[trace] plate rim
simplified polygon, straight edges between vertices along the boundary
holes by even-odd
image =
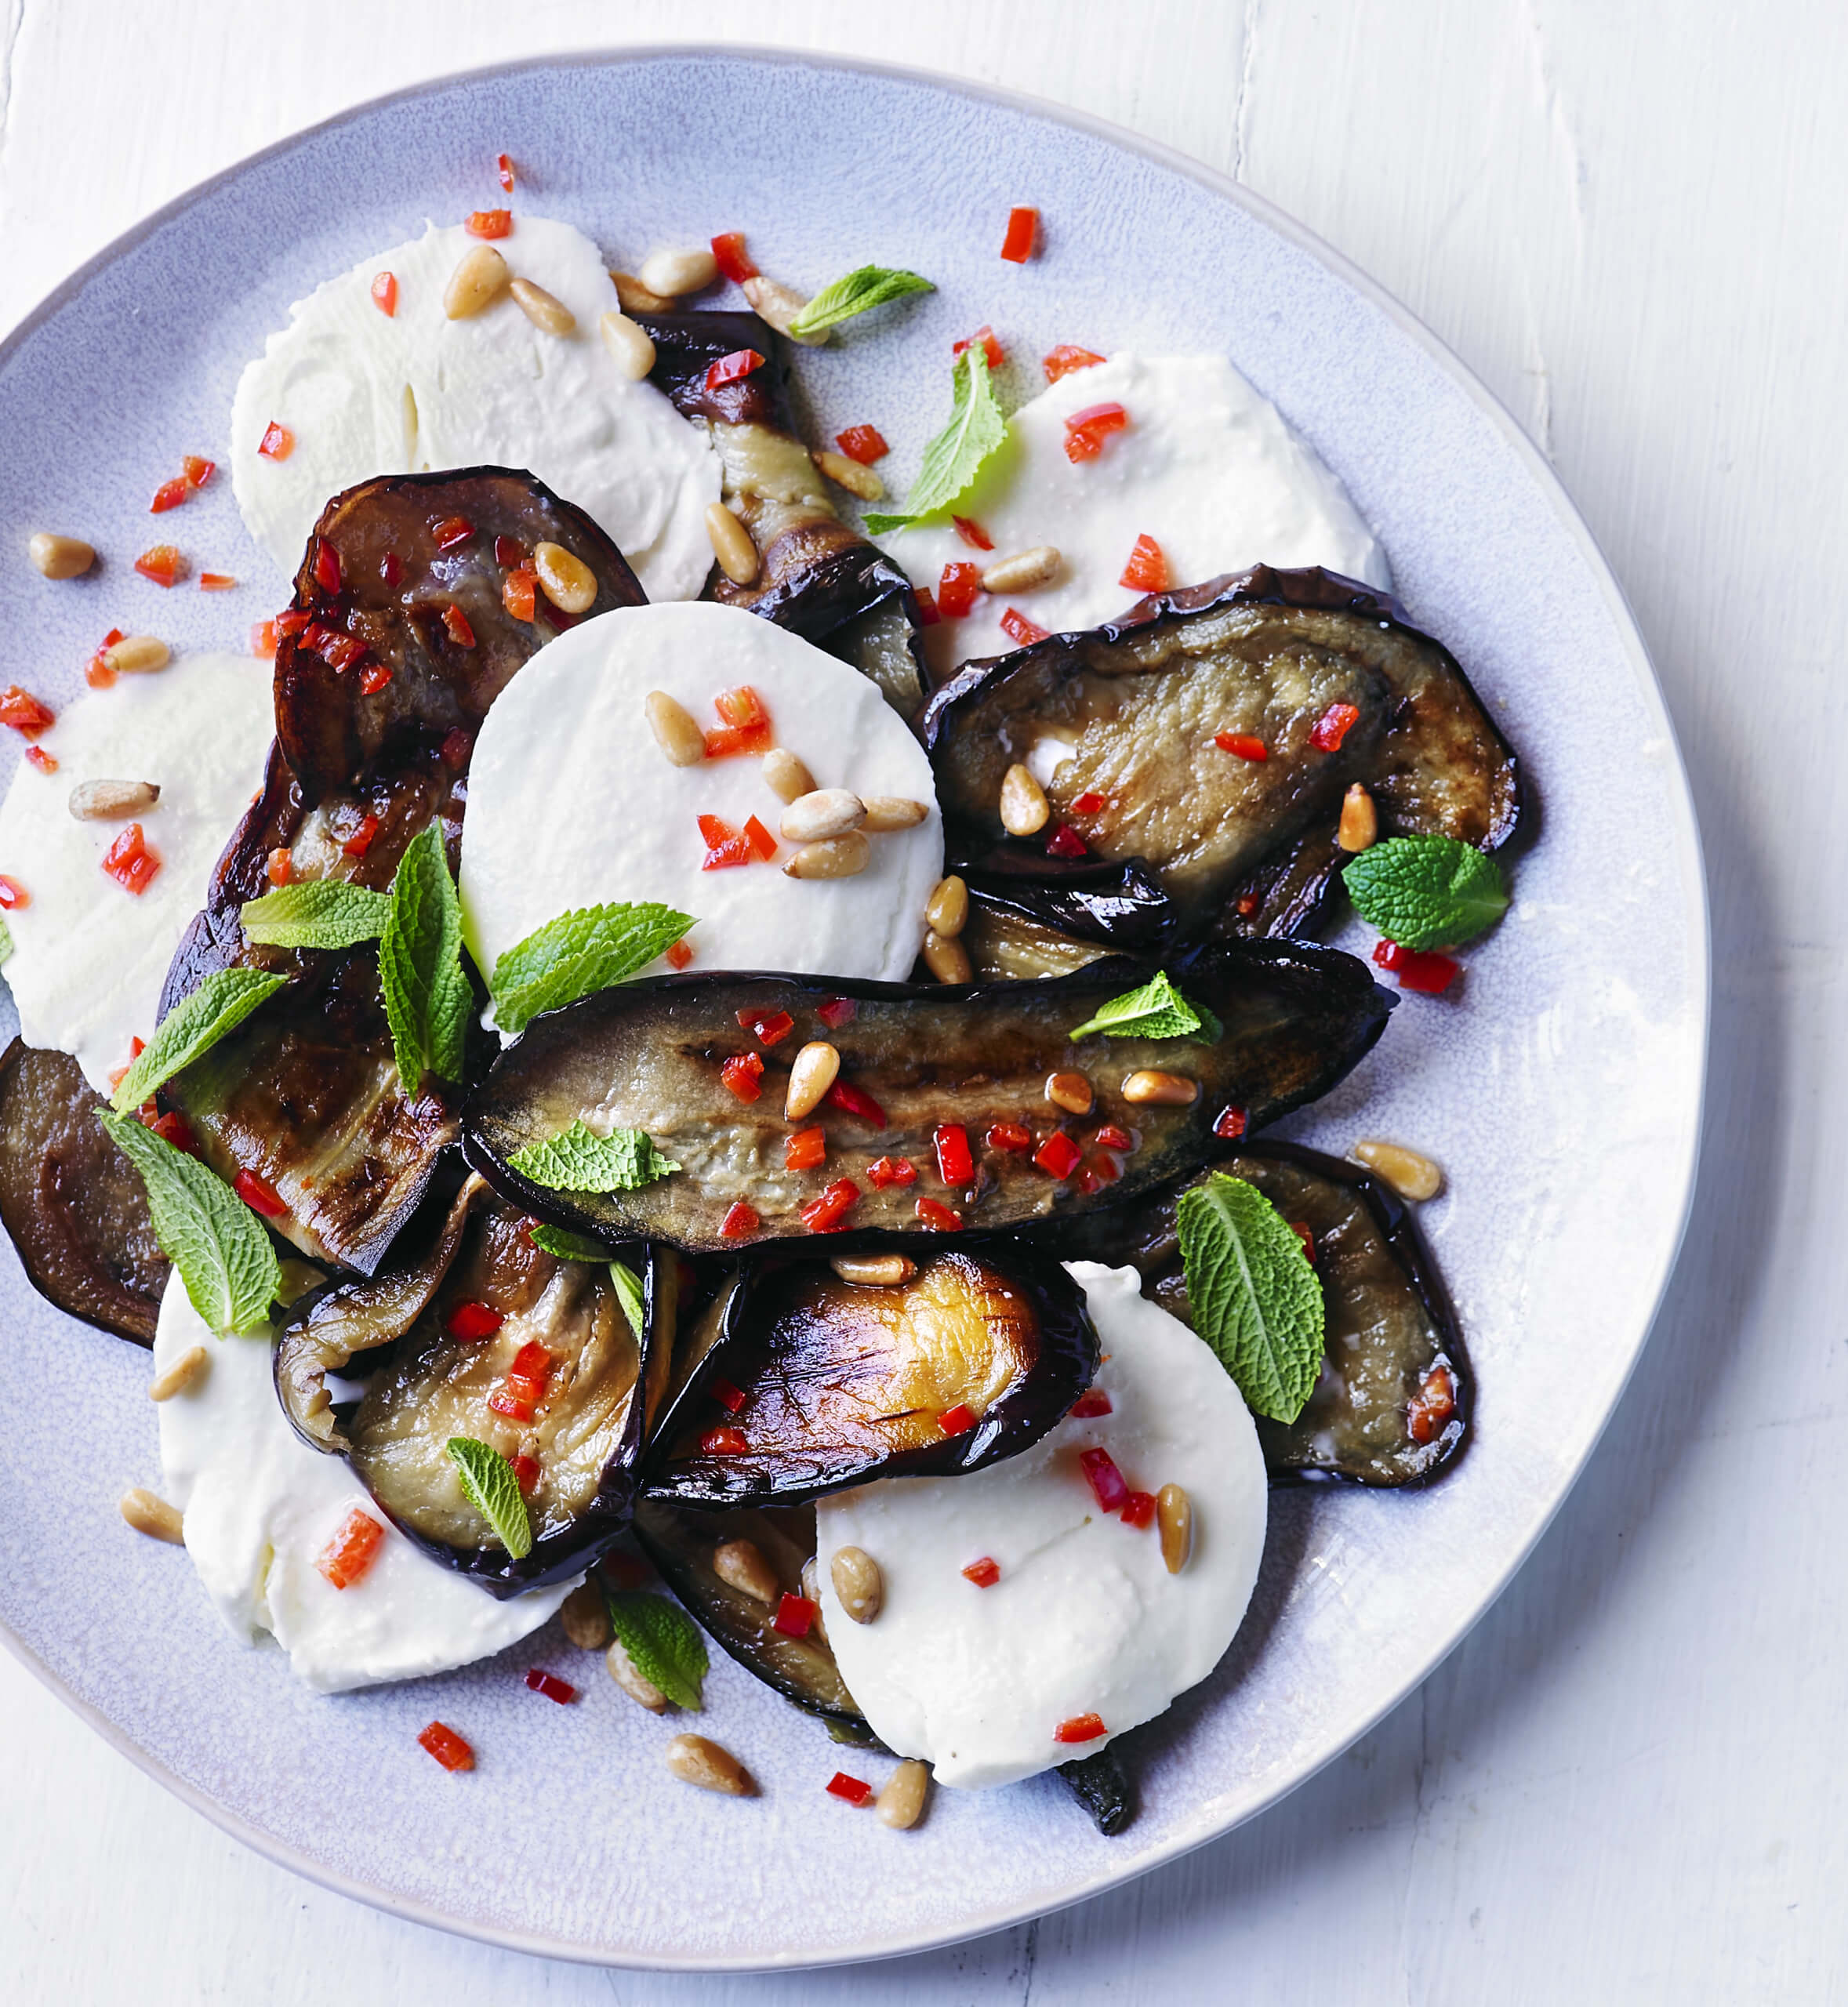
[[[97,276],[214,192],[315,137],[382,111],[470,85],[534,71],[730,58],[786,67],[869,75],[923,86],[1069,128],[1184,177],[1239,208],[1323,266],[1429,356],[1516,452],[1602,592],[1642,695],[1659,723],[1679,792],[1682,826],[1676,833],[1693,868],[1686,923],[1697,966],[1697,1053],[1691,1134],[1675,1232],[1650,1285],[1651,1305],[1606,1407],[1578,1461],[1476,1610],[1418,1671],[1382,1697],[1337,1748],[1236,1816],[1190,1827],[1145,1859],[1088,1875],[1043,1908],[1006,1906],[918,1936],[888,1936],[822,1954],[677,1955],[598,1951],[540,1932],[500,1928],[341,1873],[253,1824],[178,1773],[75,1691],[2,1618],[0,1643],[47,1689],[143,1774],[257,1854],[329,1891],[407,1921],[527,1955],[608,1969],[723,1973],[815,1969],[884,1960],[948,1947],[1077,1905],[1166,1867],[1267,1812],[1339,1758],[1429,1679],[1502,1597],[1583,1475],[1655,1330],[1690,1224],[1702,1154],[1711,1063],[1712,965],[1710,895],[1694,794],[1672,716],[1628,597],[1557,471],[1503,402],[1443,339],[1382,285],[1287,212],[1220,169],[1104,118],[1027,92],[909,64],[833,51],[716,39],[597,45],[453,71],[363,100],[249,153],[173,198],[114,237],[61,281],[0,339],[0,365]]]

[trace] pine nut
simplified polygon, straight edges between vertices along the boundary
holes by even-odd
[[[834,1273],[845,1283],[862,1287],[898,1287],[917,1274],[917,1263],[902,1254],[886,1254],[834,1258],[830,1265]]]
[[[482,243],[468,251],[456,266],[445,292],[444,303],[445,314],[451,321],[474,317],[493,303],[508,286],[511,275],[505,259],[492,245]]]
[[[1197,1081],[1159,1070],[1138,1070],[1124,1080],[1120,1091],[1124,1099],[1134,1104],[1174,1106],[1190,1105],[1199,1098],[1201,1090]]]
[[[890,833],[918,826],[929,812],[925,804],[907,798],[879,796],[863,797],[866,818],[862,826],[869,834]]]
[[[884,1576],[877,1562],[862,1548],[849,1545],[837,1549],[830,1561],[830,1577],[837,1596],[850,1620],[862,1626],[875,1620],[883,1606]]]
[[[1398,1196],[1409,1201],[1419,1202],[1433,1199],[1442,1190],[1444,1181],[1442,1169],[1434,1160],[1409,1149],[1384,1140],[1373,1139],[1356,1142],[1349,1155],[1378,1174]]]
[[[757,1787],[738,1760],[717,1744],[697,1734],[681,1734],[669,1742],[664,1754],[668,1768],[679,1778],[700,1788],[725,1795],[740,1796],[756,1795]]]
[[[812,455],[815,466],[826,477],[863,501],[874,502],[882,499],[886,492],[882,479],[873,470],[833,450],[821,449]]]
[[[1026,766],[1017,763],[1009,767],[1004,777],[1000,795],[1000,816],[1008,833],[1019,837],[1031,836],[1044,828],[1050,816],[1050,807],[1043,787]]]
[[[961,939],[946,938],[931,930],[927,931],[920,953],[933,978],[942,985],[965,985],[972,980],[972,966],[968,953]]]
[[[568,337],[576,331],[575,316],[556,296],[530,280],[517,277],[510,281],[511,294],[529,321],[543,332],[559,338]]]
[[[152,673],[166,666],[171,658],[168,645],[154,637],[141,635],[128,637],[100,651],[106,666],[118,673]]]
[[[103,821],[122,819],[151,811],[158,803],[161,790],[158,785],[145,782],[100,780],[82,782],[71,789],[68,800],[69,814],[79,821]]]
[[[597,598],[597,579],[590,567],[566,548],[553,542],[539,542],[533,550],[533,562],[539,584],[553,604],[568,614],[579,615],[587,612]]]
[[[796,755],[781,747],[775,748],[764,756],[761,770],[763,778],[785,804],[793,804],[801,797],[815,791],[814,779],[805,765]]]
[[[1051,1074],[1045,1083],[1044,1094],[1047,1101],[1073,1114],[1088,1114],[1093,1105],[1094,1096],[1091,1085],[1086,1075],[1074,1072],[1062,1072]]]
[[[811,1555],[804,1562],[799,1577],[802,1595],[815,1607],[811,1621],[811,1631],[825,1647],[829,1645],[824,1615],[821,1606],[818,1559]]]
[[[665,1694],[642,1674],[619,1639],[612,1639],[605,1653],[605,1665],[615,1682],[641,1705],[654,1714],[665,1713],[669,1703]]]
[[[613,270],[609,273],[622,309],[626,314],[660,314],[673,310],[676,303],[672,297],[652,292],[632,274]]]
[[[929,1766],[919,1759],[907,1759],[901,1763],[880,1792],[876,1807],[879,1820],[889,1828],[904,1831],[915,1826],[923,1813],[931,1773]]]
[[[786,875],[798,879],[840,879],[857,875],[866,869],[871,858],[870,847],[863,835],[857,829],[839,837],[803,844],[784,868]]]
[[[777,1575],[757,1544],[746,1538],[721,1542],[713,1551],[711,1564],[713,1573],[729,1586],[754,1600],[773,1607],[779,1600],[782,1588]]]
[[[678,249],[661,249],[651,252],[641,266],[639,277],[641,285],[652,292],[675,299],[711,285],[717,276],[717,259],[710,248]]]
[[[176,1508],[151,1491],[137,1486],[127,1491],[119,1501],[122,1516],[129,1525],[143,1534],[175,1544],[183,1544],[182,1515]]]
[[[960,876],[949,875],[940,880],[932,891],[927,905],[926,918],[932,931],[947,940],[960,935],[968,921],[969,902],[966,883]]]
[[[760,564],[756,545],[736,515],[722,503],[713,503],[706,510],[706,522],[714,556],[727,578],[735,585],[748,585],[756,579]]]
[[[836,1047],[826,1041],[811,1041],[797,1052],[792,1065],[786,1101],[786,1118],[792,1121],[803,1120],[821,1102],[836,1079],[840,1069],[840,1055]]]
[[[1058,575],[1062,556],[1056,546],[1045,546],[1035,547],[993,562],[982,572],[982,589],[991,593],[1016,593],[1037,590],[1051,583]]]
[[[655,347],[651,336],[624,312],[607,311],[600,317],[599,327],[604,345],[625,378],[638,381],[646,379],[655,365]]]
[[[570,1643],[581,1650],[602,1650],[612,1642],[612,1628],[605,1596],[594,1582],[585,1581],[569,1592],[561,1609],[561,1625]]]
[[[648,694],[644,706],[648,720],[658,745],[672,764],[683,768],[698,764],[705,757],[705,737],[703,730],[681,704],[665,692],[657,690]]]
[[[81,539],[42,532],[33,534],[27,546],[31,561],[37,570],[47,579],[60,579],[81,575],[89,569],[96,557],[93,546]]]
[[[1344,797],[1338,826],[1337,843],[1344,851],[1359,852],[1371,846],[1378,837],[1378,817],[1374,802],[1365,786],[1357,782],[1350,786]]]
[[[798,844],[822,840],[844,835],[860,827],[866,819],[866,807],[858,796],[844,789],[826,789],[804,794],[788,806],[779,824],[781,835],[787,840]]]
[[[149,1399],[162,1403],[186,1390],[198,1377],[209,1363],[209,1354],[203,1345],[194,1345],[183,1352],[151,1382],[148,1390]]]
[[[1193,1514],[1190,1498],[1183,1486],[1171,1483],[1163,1486],[1157,1493],[1157,1517],[1162,1555],[1166,1569],[1171,1574],[1179,1573],[1190,1558],[1193,1537]]]
[[[792,324],[809,303],[806,298],[793,289],[760,274],[743,281],[742,289],[753,310],[771,326],[788,338],[805,346],[822,346],[830,339],[828,329],[804,335],[794,334]]]

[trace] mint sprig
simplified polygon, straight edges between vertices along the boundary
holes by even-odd
[[[1320,1284],[1298,1236],[1262,1192],[1245,1180],[1217,1172],[1182,1194],[1178,1205],[1178,1228],[1194,1330],[1213,1348],[1252,1410],[1280,1422],[1292,1422],[1300,1414],[1316,1382],[1325,1346],[1324,1305]]]
[[[619,1299],[639,1345],[645,1334],[645,1301],[642,1280],[634,1270],[618,1260],[609,1262],[610,1275]]]
[[[1454,838],[1434,835],[1389,839],[1353,857],[1342,878],[1357,912],[1389,940],[1414,951],[1461,945],[1483,933],[1501,919],[1512,902],[1495,858]]]
[[[875,535],[899,528],[949,508],[968,488],[987,459],[1003,444],[1007,428],[995,395],[984,344],[974,341],[957,359],[953,374],[953,412],[948,424],[925,448],[917,476],[902,514],[867,514],[863,519],[867,530]]]
[[[790,334],[798,340],[808,339],[881,304],[909,295],[935,290],[933,283],[909,270],[869,265],[857,269],[826,286],[813,297],[790,324]]]
[[[626,979],[681,938],[695,923],[694,917],[659,903],[605,904],[570,911],[549,922],[497,957],[489,985],[497,1026],[511,1036],[522,1033],[532,1018]]]
[[[349,881],[332,879],[303,881],[278,887],[242,906],[240,916],[247,939],[253,944],[292,949],[340,949],[381,936],[391,906],[390,895]]]
[[[611,1591],[607,1597],[614,1635],[638,1671],[674,1705],[687,1711],[703,1711],[702,1683],[710,1664],[705,1643],[697,1627],[684,1611],[664,1597],[647,1591]]]
[[[525,1145],[508,1158],[511,1167],[536,1183],[554,1190],[601,1193],[638,1189],[681,1168],[662,1154],[644,1131],[619,1128],[607,1137],[598,1137],[580,1118],[556,1138]]]
[[[0,920],[0,965],[3,965],[14,951],[14,942],[9,929],[3,920]]]
[[[433,822],[408,844],[394,875],[380,938],[379,966],[382,990],[400,1079],[407,1093],[416,1094],[426,1072],[451,1082],[462,1077],[466,1025],[474,1000],[460,962],[462,928],[460,907],[448,867],[441,827]]]
[[[118,1115],[125,1115],[145,1101],[156,1090],[239,1025],[285,983],[285,977],[236,967],[212,972],[167,1014],[114,1090],[111,1105]]]
[[[1068,1034],[1073,1042],[1099,1032],[1106,1036],[1161,1039],[1199,1036],[1203,1043],[1217,1043],[1224,1029],[1212,1012],[1187,999],[1162,971],[1150,982],[1104,1004],[1095,1015]]]
[[[561,1259],[594,1263],[608,1261],[608,1248],[593,1237],[536,1221],[528,1227],[528,1236],[535,1247]]]
[[[137,1120],[97,1109],[98,1121],[143,1178],[156,1239],[178,1272],[195,1312],[215,1332],[249,1332],[265,1325],[281,1286],[280,1265],[270,1237],[254,1214],[204,1164],[158,1138]]]
[[[458,1437],[447,1439],[446,1450],[457,1468],[465,1497],[487,1521],[512,1559],[523,1559],[532,1550],[533,1536],[526,1502],[510,1463],[490,1446],[477,1439]]]

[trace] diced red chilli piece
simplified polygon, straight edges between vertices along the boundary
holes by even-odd
[[[721,1231],[722,1237],[738,1239],[746,1237],[755,1232],[760,1224],[759,1216],[751,1207],[742,1201],[737,1201],[730,1207],[721,1224]]]
[[[979,524],[970,518],[953,516],[953,524],[960,539],[970,547],[983,551],[992,551],[994,546],[993,539]]]
[[[1268,746],[1261,738],[1249,735],[1227,732],[1215,734],[1214,742],[1218,749],[1241,760],[1254,763],[1262,763],[1268,760]]]
[[[117,673],[109,664],[102,651],[99,651],[86,665],[85,673],[86,683],[93,688],[104,689],[113,687],[117,680]]]
[[[851,1179],[840,1179],[829,1185],[820,1197],[802,1209],[800,1217],[810,1231],[819,1233],[839,1231],[846,1215],[861,1196],[859,1187]]]
[[[918,607],[920,626],[927,627],[939,624],[944,616],[940,612],[935,595],[929,587],[916,587],[913,593]]]
[[[1000,623],[1004,630],[1020,646],[1028,646],[1047,639],[1050,631],[1010,606],[1002,613]]]
[[[775,1046],[793,1028],[793,1018],[786,1011],[753,1012],[746,1010],[736,1012],[737,1021],[742,1028],[749,1031],[767,1048]]]
[[[836,444],[841,454],[864,465],[870,465],[889,452],[889,445],[876,427],[868,425],[851,426],[837,436]]]
[[[356,858],[363,858],[369,849],[379,827],[379,819],[376,814],[368,811],[362,817],[361,822],[342,844],[343,854]]]
[[[960,1571],[964,1578],[977,1587],[984,1589],[993,1586],[1000,1578],[1000,1570],[997,1563],[990,1557],[984,1556],[964,1567]]]
[[[972,610],[982,591],[980,568],[971,563],[953,563],[943,567],[936,593],[936,604],[943,617],[953,619],[965,618]]]
[[[551,1353],[537,1341],[529,1341],[521,1345],[509,1369],[510,1375],[542,1379],[549,1376],[554,1362]]]
[[[1106,1734],[1106,1726],[1101,1717],[1094,1711],[1065,1719],[1057,1725],[1054,1733],[1055,1741],[1064,1744],[1080,1744],[1097,1740]]]
[[[837,1079],[824,1098],[828,1105],[882,1130],[887,1127],[887,1117],[880,1105],[865,1091],[851,1083]]]
[[[1110,1123],[1102,1126],[1095,1133],[1092,1139],[1094,1144],[1104,1149],[1121,1152],[1132,1151],[1135,1147],[1134,1139],[1131,1134],[1117,1124]]]
[[[1214,1124],[1214,1134],[1222,1139],[1236,1140],[1245,1135],[1247,1122],[1247,1110],[1228,1105],[1222,1112]]]
[[[731,1426],[719,1426],[705,1432],[701,1439],[702,1451],[707,1455],[740,1455],[748,1453],[748,1442],[743,1430]]]
[[[1418,1395],[1407,1409],[1407,1428],[1415,1441],[1422,1444],[1432,1440],[1449,1421],[1455,1410],[1454,1384],[1447,1369],[1441,1366],[1432,1368],[1422,1379]]]
[[[932,1133],[939,1178],[945,1185],[953,1187],[966,1186],[974,1176],[974,1162],[966,1128],[958,1124],[938,1124]]]
[[[759,276],[759,270],[747,253],[744,233],[730,232],[715,236],[710,241],[710,249],[722,274],[733,283],[742,285],[746,280]]]
[[[1068,822],[1061,821],[1055,828],[1046,840],[1044,849],[1047,855],[1070,858],[1082,857],[1088,854],[1087,847],[1081,834]]]
[[[766,357],[754,350],[748,348],[735,350],[713,361],[705,372],[704,384],[707,390],[715,390],[749,376],[764,365]]]
[[[498,1388],[489,1395],[486,1404],[490,1410],[522,1424],[532,1420],[532,1406],[507,1389]]]
[[[735,1415],[742,1412],[747,1402],[747,1395],[729,1381],[721,1377],[715,1377],[710,1384],[708,1391],[727,1410]]]
[[[1119,583],[1124,588],[1145,593],[1156,593],[1167,590],[1170,573],[1165,556],[1158,543],[1146,534],[1139,534]]]
[[[527,1687],[561,1704],[567,1704],[576,1700],[578,1689],[543,1668],[535,1668],[528,1670],[525,1677]]]
[[[233,1190],[243,1203],[265,1218],[275,1218],[287,1216],[289,1208],[273,1185],[259,1174],[246,1167],[239,1170],[233,1181]]]
[[[253,624],[251,631],[251,653],[259,658],[274,658],[278,646],[278,632],[276,622],[274,619]]]
[[[1082,1392],[1067,1412],[1071,1418],[1095,1418],[1113,1412],[1111,1397],[1104,1389],[1093,1386]]]
[[[399,286],[394,274],[387,270],[376,274],[371,282],[369,289],[372,299],[379,310],[389,318],[395,316]]]
[[[511,618],[530,623],[536,617],[538,586],[536,570],[524,564],[507,573],[503,582],[502,595],[504,608]]]
[[[1129,1497],[1129,1487],[1109,1452],[1101,1448],[1095,1448],[1081,1452],[1078,1461],[1100,1508],[1108,1515],[1120,1511]]]
[[[445,1320],[445,1329],[450,1336],[467,1342],[479,1342],[496,1335],[504,1322],[503,1314],[480,1300],[467,1299],[457,1301],[450,1310]]]
[[[1082,1153],[1078,1145],[1063,1131],[1056,1131],[1049,1134],[1034,1156],[1034,1163],[1055,1178],[1062,1180],[1069,1178],[1079,1164]]]
[[[784,1138],[782,1149],[782,1167],[785,1170],[812,1170],[828,1160],[828,1132],[818,1123],[811,1129],[798,1129],[795,1134]]]
[[[961,1216],[953,1210],[932,1199],[920,1196],[914,1202],[914,1214],[920,1222],[934,1232],[960,1232],[964,1225]]]
[[[150,1125],[152,1132],[173,1147],[189,1155],[198,1157],[202,1153],[197,1138],[183,1115],[174,1109],[160,1116]]]
[[[440,1721],[432,1721],[417,1737],[418,1744],[448,1772],[469,1771],[474,1767],[475,1759],[472,1748],[463,1738]]]
[[[496,561],[506,569],[517,568],[527,563],[528,553],[525,546],[519,539],[502,533],[495,537],[493,546]]]
[[[274,887],[284,886],[292,882],[293,876],[292,855],[287,847],[279,847],[269,851],[265,872],[269,883]]]
[[[278,635],[292,637],[302,634],[311,622],[311,616],[305,611],[290,608],[276,615],[275,624]],[[104,647],[112,645],[114,641],[121,638],[119,631],[112,630],[111,637],[106,637]]]
[[[183,470],[188,484],[194,488],[202,488],[211,479],[216,470],[216,463],[212,460],[201,456],[188,455],[183,457]]]
[[[56,713],[38,699],[16,685],[10,685],[0,693],[0,722],[27,735],[42,731],[55,723]]]
[[[496,155],[496,169],[499,182],[504,192],[510,194],[514,191],[515,180],[514,164],[510,156],[505,151]]]
[[[817,1009],[817,1015],[827,1027],[837,1030],[857,1017],[858,1003],[855,999],[836,997],[825,1000]]]
[[[576,625],[580,616],[572,615],[554,604],[550,599],[542,593],[538,599],[537,610],[541,617],[556,632],[562,633]]]
[[[1320,750],[1331,753],[1338,750],[1349,730],[1360,719],[1359,708],[1351,703],[1338,702],[1330,705],[1311,728],[1309,736],[1311,744]]]
[[[1084,1196],[1089,1196],[1102,1189],[1111,1180],[1102,1174],[1098,1163],[1087,1163],[1079,1172],[1077,1180],[1079,1189]],[[1109,1160],[1102,1160],[1106,1164]]]
[[[705,735],[705,757],[717,760],[749,753],[762,753],[771,750],[773,741],[770,727],[767,724],[742,728],[723,727],[708,730]]]
[[[294,435],[289,427],[273,420],[267,427],[258,448],[260,455],[278,462],[287,459],[293,449],[295,443]]]
[[[1076,463],[1098,455],[1106,437],[1126,428],[1129,422],[1127,412],[1120,404],[1106,403],[1086,408],[1066,417],[1065,448],[1068,459]]]
[[[467,764],[472,751],[473,735],[462,727],[455,727],[448,732],[441,742],[439,756],[443,764],[453,771],[458,771]]]
[[[744,835],[761,859],[768,862],[775,857],[778,846],[777,840],[754,813],[744,824]]]
[[[457,516],[440,521],[433,526],[432,535],[439,550],[448,550],[467,542],[474,535],[474,527],[466,517]]]
[[[772,1620],[773,1628],[783,1635],[798,1639],[809,1635],[817,1606],[803,1595],[783,1592]]]
[[[207,591],[223,591],[234,589],[238,583],[234,575],[213,572],[205,572],[201,573],[198,582],[200,589]]]
[[[473,648],[476,644],[476,638],[472,626],[460,608],[452,602],[444,608],[442,617],[444,626],[452,641],[463,648]]]
[[[27,889],[11,877],[0,873],[0,910],[12,911],[26,907],[31,904],[31,895]]]
[[[1076,345],[1062,344],[1057,347],[1044,357],[1042,365],[1047,383],[1051,384],[1075,372],[1100,364],[1106,359],[1102,355]]]
[[[754,1052],[733,1056],[724,1062],[721,1069],[721,1080],[725,1087],[742,1102],[754,1103],[761,1098],[764,1063],[761,1056]]]
[[[1038,231],[1039,212],[1035,207],[1016,206],[1011,209],[1000,256],[1004,260],[1020,263],[1026,262],[1033,254]]]
[[[747,865],[752,858],[750,843],[718,817],[702,813],[697,818],[699,829],[706,847],[701,869],[711,870]]]
[[[541,1472],[541,1467],[537,1459],[521,1452],[514,1455],[510,1464],[517,1483],[523,1495],[530,1493],[536,1486]]]
[[[1005,354],[991,326],[985,325],[971,337],[960,339],[953,344],[953,356],[961,354],[975,343],[979,343],[983,347],[989,369],[997,372],[1004,365]]]
[[[1073,811],[1078,814],[1095,815],[1102,811],[1106,805],[1106,797],[1095,791],[1087,791],[1077,797],[1072,804]]]
[[[379,662],[369,664],[360,677],[360,689],[366,695],[377,695],[391,682],[394,673],[389,666]]]
[[[176,546],[164,544],[154,546],[134,560],[134,570],[164,588],[170,589],[187,574],[187,562]]]
[[[1146,1528],[1154,1519],[1157,1504],[1156,1494],[1131,1490],[1122,1508],[1121,1517],[1126,1525],[1136,1529]]]
[[[360,1580],[371,1566],[384,1531],[378,1519],[356,1507],[350,1511],[332,1540],[317,1559],[317,1570],[336,1590],[343,1590]]]
[[[1033,1139],[1031,1131],[1019,1123],[997,1122],[990,1125],[986,1133],[985,1141],[989,1149],[1008,1152],[1025,1153],[1033,1148]]]
[[[161,859],[145,845],[143,833],[140,823],[131,823],[114,840],[101,861],[101,869],[130,893],[140,897],[161,867]]]
[[[869,1179],[877,1189],[884,1189],[892,1186],[906,1187],[914,1182],[917,1174],[916,1168],[909,1159],[881,1156],[868,1167]]]
[[[664,957],[674,971],[684,971],[695,959],[695,950],[683,940],[671,944],[664,952]]]
[[[388,550],[381,559],[379,568],[380,580],[389,589],[395,589],[401,582],[403,575],[403,564],[396,551]]]
[[[825,1787],[826,1791],[856,1806],[862,1806],[874,1795],[870,1784],[847,1773],[837,1772]]]
[[[59,761],[38,744],[28,745],[24,756],[27,762],[41,772],[49,776],[58,771]]]
[[[472,212],[465,220],[465,228],[470,235],[485,240],[495,240],[506,238],[512,230],[511,212],[505,208]]]
[[[1377,965],[1397,975],[1402,988],[1418,993],[1437,994],[1445,991],[1459,971],[1460,965],[1453,958],[1442,954],[1411,950],[1384,939],[1375,945],[1372,958]]]
[[[1307,1224],[1301,1221],[1291,1221],[1291,1229],[1302,1243],[1305,1259],[1313,1266],[1315,1260],[1315,1247],[1312,1233]]]
[[[714,707],[724,724],[739,728],[769,724],[769,717],[753,687],[746,684],[721,691],[714,699]]]
[[[164,482],[157,491],[150,507],[150,513],[164,513],[183,503],[190,496],[192,488],[183,476]]]
[[[946,1438],[953,1438],[968,1432],[975,1428],[978,1417],[967,1405],[959,1403],[941,1413],[938,1418],[940,1432]]]
[[[318,540],[312,573],[316,583],[325,592],[334,595],[340,591],[343,581],[342,562],[337,549],[325,538]]]

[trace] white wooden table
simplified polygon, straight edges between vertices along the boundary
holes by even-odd
[[[1628,588],[1665,683],[1699,797],[1716,926],[1715,1037],[1703,1183],[1685,1256],[1651,1346],[1589,1472],[1515,1587],[1436,1676],[1362,1744],[1262,1820],[1116,1896],[951,1953],[835,1973],[710,1982],[539,1965],[402,1924],[318,1890],[244,1851],[143,1778],[0,1654],[0,1996],[18,2002],[365,2003],[772,2002],[1806,2002],[1848,1997],[1842,1773],[1848,1763],[1848,1464],[1835,1432],[1848,1423],[1843,1172],[1848,1170],[1848,911],[1836,846],[1848,825],[1848,520],[1842,457],[1848,429],[1847,11],[1832,0],[1011,0],[1011,5],[701,0],[7,0],[0,39],[0,325],[144,212],[250,151],[360,98],[452,68],[619,40],[769,39],[958,71],[1084,107],[1232,171],[1327,238],[1422,314],[1508,403],[1556,463]]]

